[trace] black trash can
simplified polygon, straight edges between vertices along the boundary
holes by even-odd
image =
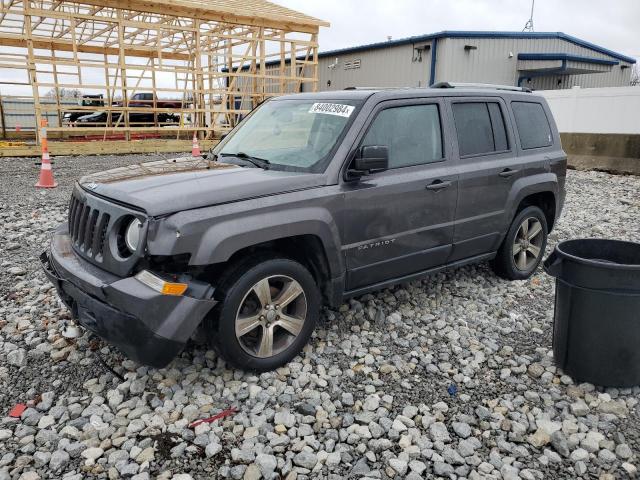
[[[545,272],[556,278],[555,309],[553,335],[553,349],[556,365],[578,382],[587,382],[602,386],[628,387],[640,385],[640,243],[602,239],[577,239],[559,243],[544,263]]]

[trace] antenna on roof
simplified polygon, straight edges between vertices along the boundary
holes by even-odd
[[[535,0],[532,0],[531,10],[530,17],[526,23],[523,29],[523,32],[534,32],[533,17],[534,12]]]

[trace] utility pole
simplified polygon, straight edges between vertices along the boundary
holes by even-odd
[[[524,27],[523,32],[534,32],[533,18],[534,12],[535,0],[532,0],[532,2],[530,16]]]

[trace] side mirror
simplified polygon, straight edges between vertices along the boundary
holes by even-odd
[[[378,145],[376,146],[364,146],[360,148],[354,160],[353,169],[357,172],[362,172],[363,174],[383,171],[388,169],[388,161],[389,155],[387,146]]]

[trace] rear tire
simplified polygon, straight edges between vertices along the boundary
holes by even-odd
[[[495,258],[492,262],[492,267],[497,275],[508,280],[521,280],[529,278],[535,271],[541,262],[547,244],[548,228],[544,212],[538,206],[530,206],[525,208],[517,214],[512,223]]]
[[[287,363],[299,353],[309,340],[319,316],[321,296],[312,274],[301,264],[290,259],[267,257],[257,257],[235,265],[224,273],[216,289],[216,298],[219,302],[208,320],[207,330],[211,344],[227,362],[238,368],[259,371],[273,370]]]

